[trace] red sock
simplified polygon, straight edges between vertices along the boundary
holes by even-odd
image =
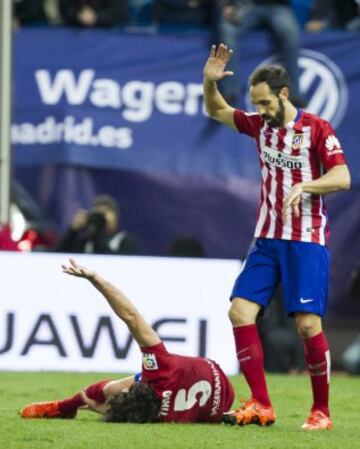
[[[261,342],[256,325],[248,325],[233,328],[237,356],[241,369],[252,392],[252,397],[266,406],[272,405],[271,404],[268,393],[267,388],[263,364],[263,351]]]
[[[76,413],[77,409],[83,405],[86,405],[81,397],[80,393],[78,393],[72,397],[68,398],[64,400],[60,401],[59,408],[61,414],[66,415],[70,415]],[[103,391],[105,385],[110,381],[105,380],[88,386],[85,390],[85,392],[88,397],[100,403],[102,403],[106,401]]]
[[[313,396],[313,403],[312,410],[319,410],[329,416],[329,392],[330,370],[330,356],[328,343],[323,331],[317,335],[304,341],[305,356],[311,381]]]

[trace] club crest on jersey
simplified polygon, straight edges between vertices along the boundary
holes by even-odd
[[[303,142],[303,133],[298,133],[300,134],[294,134],[292,141],[292,150],[298,150],[300,149]]]
[[[142,358],[143,368],[146,370],[157,370],[158,368],[158,366],[155,354],[153,353],[143,353]]]

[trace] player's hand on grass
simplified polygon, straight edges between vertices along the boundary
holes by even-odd
[[[230,71],[225,71],[226,66],[232,56],[233,51],[227,48],[224,44],[220,44],[216,49],[216,45],[212,45],[209,57],[204,68],[204,76],[207,80],[212,81],[217,81],[221,80],[226,77],[234,75],[234,72]]]
[[[62,271],[67,274],[78,277],[86,278],[86,279],[90,280],[94,278],[96,274],[95,272],[83,266],[78,265],[76,261],[74,259],[70,258],[69,259],[69,265],[62,265]]]
[[[103,415],[106,413],[108,407],[108,403],[100,403],[94,400],[89,398],[84,391],[81,391],[80,394],[82,398],[86,405],[86,406],[82,408],[89,410],[90,410]]]
[[[282,213],[282,218],[284,223],[286,223],[291,212],[291,210],[296,218],[300,217],[300,208],[301,196],[303,192],[303,188],[300,183],[293,186],[290,190],[284,202]]]

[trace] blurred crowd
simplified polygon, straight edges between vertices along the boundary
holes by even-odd
[[[343,29],[351,31],[360,31],[360,18],[359,14],[360,0],[14,0],[14,21],[16,26],[41,25],[58,25],[80,27],[103,27],[163,25],[201,27],[211,27],[215,29],[222,20],[234,24],[239,24],[246,18],[249,8],[261,6],[279,6],[288,8],[295,17],[298,26],[312,32],[317,32],[328,29]],[[262,27],[262,19],[256,22],[257,27]]]

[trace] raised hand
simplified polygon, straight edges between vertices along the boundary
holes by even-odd
[[[83,266],[78,265],[76,261],[70,257],[69,261],[69,265],[68,266],[64,265],[61,266],[64,273],[77,277],[80,277],[85,278],[90,280],[93,279],[96,274],[96,273]]]
[[[204,76],[207,80],[212,81],[217,81],[221,80],[226,77],[234,75],[234,72],[230,71],[225,71],[226,66],[232,56],[233,51],[227,48],[224,44],[220,44],[216,49],[216,45],[212,45],[209,57],[204,68]]]

